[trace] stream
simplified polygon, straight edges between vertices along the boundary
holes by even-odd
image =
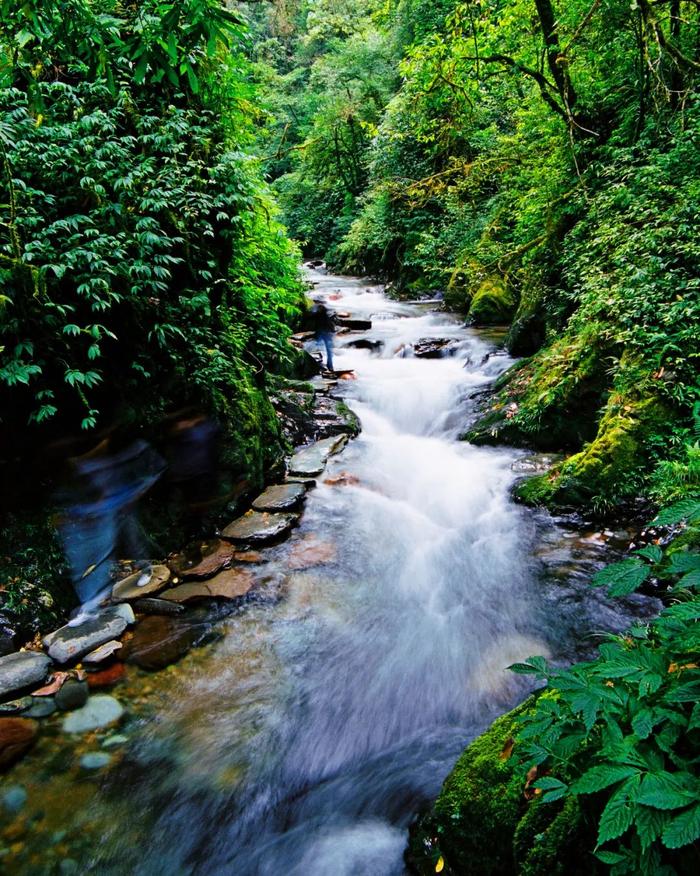
[[[308,497],[301,525],[286,543],[266,550],[267,589],[216,624],[218,638],[160,674],[135,673],[128,683],[130,718],[120,730],[129,739],[110,769],[89,776],[75,768],[75,758],[95,740],[67,743],[56,728],[12,774],[29,792],[22,873],[179,874],[235,874],[239,876],[341,876],[402,874],[408,826],[416,813],[433,799],[466,743],[527,694],[526,682],[505,669],[511,663],[539,653],[563,663],[588,655],[605,631],[620,630],[652,609],[641,596],[613,602],[587,585],[591,572],[627,544],[628,533],[607,533],[514,504],[509,495],[523,451],[474,447],[457,439],[475,416],[476,396],[513,362],[499,347],[497,333],[470,329],[429,303],[396,303],[366,281],[311,272],[316,294],[325,296],[332,307],[372,321],[371,331],[336,336],[336,369],[354,369],[357,380],[340,380],[334,391],[359,417],[363,431],[329,465]],[[421,339],[450,339],[449,356],[426,359],[413,356],[413,345]],[[350,346],[360,337],[377,342],[370,350]],[[307,551],[321,559],[316,564],[297,561]]]

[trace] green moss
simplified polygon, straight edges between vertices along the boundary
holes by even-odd
[[[475,325],[483,325],[504,324],[509,322],[514,314],[517,302],[513,291],[499,278],[493,277],[485,280],[480,284],[471,301],[468,312],[468,321]]]
[[[469,745],[446,780],[432,810],[412,828],[407,856],[410,867],[422,876],[434,873],[438,858],[444,858],[445,871],[456,876],[549,876],[553,874],[575,876],[598,873],[595,860],[580,849],[595,847],[595,837],[590,835],[588,823],[576,798],[566,799],[552,804],[526,800],[524,793],[526,778],[523,767],[515,757],[505,756],[507,743],[517,734],[517,718],[532,708],[536,697],[530,697],[521,706],[496,720],[487,731]]]
[[[528,273],[523,284],[517,309],[513,318],[506,340],[506,347],[511,354],[516,356],[531,355],[537,351],[545,341],[546,333],[546,318],[543,305],[545,287],[540,277],[536,274]]]
[[[535,355],[511,368],[497,383],[489,408],[463,438],[476,444],[507,444],[530,447],[545,451],[576,449],[595,436],[598,411],[604,399],[607,383],[604,354],[596,326],[590,326],[586,331],[561,336]]]

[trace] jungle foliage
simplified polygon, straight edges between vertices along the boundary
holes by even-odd
[[[0,18],[0,132],[2,205],[0,250],[0,400],[3,457],[26,459],[28,451],[48,440],[97,430],[117,420],[140,426],[157,421],[165,409],[190,403],[215,413],[229,432],[231,461],[257,478],[277,436],[261,390],[265,369],[283,367],[291,354],[286,339],[301,296],[294,249],[274,217],[274,208],[251,150],[257,115],[245,52],[247,33],[241,17],[214,0],[124,3],[113,0],[75,0],[33,3],[4,1]]]
[[[580,505],[606,510],[651,490],[652,473],[668,462],[683,462],[693,404],[698,398],[700,161],[700,8],[695,0],[571,0],[440,0],[371,0],[350,4],[341,0],[278,0],[267,14],[256,12],[256,57],[270,116],[262,138],[268,172],[283,204],[286,223],[308,254],[325,258],[333,268],[381,275],[408,292],[444,290],[447,303],[476,323],[511,323],[507,345],[514,355],[529,357],[510,378],[470,440],[508,441],[555,450],[584,451],[524,497],[554,505]],[[663,480],[656,472],[654,497],[664,501]]]

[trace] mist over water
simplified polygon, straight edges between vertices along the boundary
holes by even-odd
[[[544,585],[533,551],[541,534],[556,532],[554,524],[514,505],[509,497],[517,451],[476,448],[456,439],[473,413],[474,395],[512,362],[476,333],[426,306],[392,302],[362,282],[315,274],[319,292],[333,295],[332,306],[374,322],[368,337],[383,342],[380,352],[348,347],[355,335],[337,337],[336,368],[356,370],[357,380],[341,383],[344,398],[361,419],[363,431],[330,465],[309,497],[301,526],[290,541],[273,551],[272,567],[285,576],[285,597],[276,604],[251,605],[224,623],[225,637],[189,673],[185,689],[164,694],[157,721],[147,725],[131,756],[138,787],[130,796],[117,782],[109,789],[110,805],[128,814],[129,828],[117,820],[95,862],[101,872],[131,872],[147,874],[331,874],[341,876],[402,874],[408,824],[418,809],[434,796],[466,743],[526,693],[523,682],[505,670],[510,663],[538,653],[566,659],[574,638],[593,629],[626,625],[627,617],[577,590]],[[310,534],[336,550],[332,563],[298,572],[288,569],[289,551]],[[422,338],[451,338],[457,343],[453,355],[439,359],[415,359],[410,346]],[[350,486],[330,486],[321,481],[346,472],[358,480]]]

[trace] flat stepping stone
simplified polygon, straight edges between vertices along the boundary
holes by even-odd
[[[282,512],[291,510],[298,507],[303,500],[306,493],[306,487],[300,483],[288,483],[268,487],[264,492],[253,501],[252,507],[255,511],[264,512]]]
[[[179,555],[172,560],[171,564],[177,574],[182,578],[206,578],[220,571],[231,563],[237,550],[233,545],[220,539],[201,544],[201,551],[189,560],[186,555]]]
[[[221,533],[223,537],[235,542],[257,545],[273,541],[278,539],[289,533],[298,520],[298,515],[287,513],[276,514],[265,512],[250,511],[231,523]]]
[[[321,474],[329,457],[343,448],[348,440],[346,434],[327,438],[299,450],[291,459],[289,465],[289,475],[312,478]]]
[[[114,585],[111,598],[115,601],[130,601],[158,593],[166,586],[171,574],[167,566],[163,565],[154,565],[149,569],[137,572],[118,582]]]
[[[30,651],[23,651],[0,657],[0,699],[6,699],[15,692],[34,685],[40,685],[45,681],[51,662],[50,657],[43,653]]]
[[[116,640],[112,640],[100,646],[86,655],[83,659],[83,663],[94,665],[101,663],[111,657],[122,648],[122,643]]]
[[[136,628],[133,636],[125,648],[127,652],[126,661],[147,670],[160,670],[177,661],[206,636],[207,628],[202,625],[194,626],[172,617],[154,615],[145,618]]]
[[[94,618],[90,618],[82,623],[74,626],[67,625],[45,637],[43,641],[51,658],[62,664],[76,660],[107,642],[117,638],[123,633],[129,623],[133,621],[133,613],[127,605],[106,609]]]
[[[184,606],[161,598],[153,598],[149,597],[138,601],[134,603],[135,610],[142,614],[151,615],[176,615],[184,611]]]
[[[255,576],[250,571],[243,569],[230,569],[222,572],[209,580],[198,582],[187,582],[164,592],[163,598],[176,603],[181,603],[200,598],[217,598],[234,599],[245,595],[251,590],[255,583]]]
[[[64,720],[62,725],[64,732],[73,734],[84,733],[114,724],[120,720],[124,712],[123,706],[113,697],[103,694],[98,694],[90,697],[84,706],[70,713]]]

